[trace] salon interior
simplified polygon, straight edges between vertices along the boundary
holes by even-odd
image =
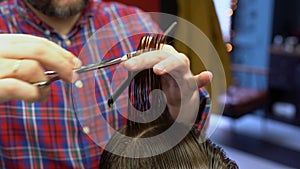
[[[228,157],[235,161],[241,169],[283,169],[300,168],[300,69],[300,17],[299,12],[300,0],[254,0],[250,1],[244,0],[213,0],[214,8],[209,5],[206,0],[197,1],[191,0],[145,0],[141,1],[137,0],[118,0],[124,3],[137,6],[148,12],[160,12],[183,17],[202,30],[209,29],[210,31],[204,31],[213,43],[217,38],[218,33],[213,31],[220,31],[227,54],[223,55],[219,53],[221,66],[225,73],[225,90],[219,89],[212,85],[220,76],[215,73],[209,93],[216,91],[216,94],[212,94],[212,107],[216,107],[211,114],[208,130],[209,138],[215,143],[223,148]],[[200,67],[191,57],[191,70],[197,72]],[[214,18],[215,13],[221,30],[216,27]],[[218,53],[219,48],[215,46]]]

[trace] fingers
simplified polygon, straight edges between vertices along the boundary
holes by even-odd
[[[0,65],[1,69],[0,74],[0,79],[9,78],[15,78],[23,81],[29,83],[33,83],[47,80],[47,77],[45,76],[44,71],[40,64],[37,61],[33,60],[28,60],[24,59],[22,60],[10,59],[6,59],[0,58]]]
[[[177,79],[189,79],[192,75],[190,71],[190,63],[188,58],[183,54],[176,51],[172,46],[168,45],[164,45],[162,50],[156,51],[147,52],[129,60],[124,63],[124,67],[131,71],[137,71],[153,67],[154,72],[159,75],[163,75],[169,73]],[[213,77],[212,73],[208,71],[204,71],[199,74],[194,76],[193,83],[196,82],[199,88],[208,85],[211,81]]]
[[[73,77],[73,68],[81,66],[81,62],[72,54],[54,43],[46,39],[24,34],[0,34],[0,86],[1,90],[0,95],[0,102],[11,100],[23,100],[31,102],[34,101],[42,101],[46,100],[49,94],[50,87],[44,87],[40,89],[31,84],[38,82],[48,80],[44,73],[45,69],[56,71],[62,79],[72,83]]]
[[[44,71],[38,62],[33,60],[24,60],[6,59],[0,58],[0,69],[1,67],[0,76],[0,90],[1,88],[0,97],[0,102],[11,100],[16,100],[21,99],[29,102],[36,101],[42,101],[46,100],[49,94],[50,87],[44,87],[41,89],[39,89],[35,86],[31,84],[33,83],[43,81],[45,81],[47,78],[44,73]]]
[[[23,100],[29,102],[38,101],[42,101],[46,99],[48,97],[49,89],[43,89],[43,91],[39,90],[38,88],[23,81],[15,79],[9,78],[5,78],[7,79],[0,79],[0,86],[1,90],[0,95],[0,103],[3,102],[11,100]]]
[[[194,76],[196,82],[199,88],[209,85],[212,80],[213,76],[213,74],[209,71],[204,71],[199,74]]]
[[[35,60],[41,64],[44,67],[49,70],[53,70],[57,72],[62,79],[70,82],[72,81],[73,69],[77,67],[81,66],[81,62],[72,54],[54,43],[46,39],[33,36],[29,35],[23,35],[19,34],[15,35],[12,34],[8,35],[0,35],[0,39],[6,43],[0,43],[1,57],[5,58],[14,59],[22,59]],[[21,50],[15,50],[17,49],[23,49]]]
[[[170,72],[174,70],[187,71],[189,70],[189,61],[187,57],[183,54],[182,53],[178,53],[174,48],[168,45],[164,45],[163,49],[158,51],[156,51],[146,52],[140,55],[130,59],[123,64],[125,68],[126,68],[131,71],[137,71],[153,67],[154,72],[157,74],[162,75],[166,73]]]

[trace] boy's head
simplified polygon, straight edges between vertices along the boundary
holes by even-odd
[[[107,145],[107,149],[103,152],[100,163],[100,169],[118,169],[120,168],[129,169],[133,168],[146,169],[219,169],[238,168],[237,164],[228,158],[226,156],[222,149],[214,144],[209,140],[201,140],[198,131],[192,129],[179,143],[172,148],[160,154],[156,154],[156,152],[166,149],[169,143],[168,141],[174,137],[176,137],[176,132],[160,137],[159,140],[155,139],[147,142],[139,142],[138,139],[153,137],[164,132],[170,127],[171,123],[160,123],[153,125],[143,125],[136,128],[130,128],[130,130],[126,127],[120,130],[121,135],[119,134],[113,136]],[[119,148],[117,155],[106,150],[114,150],[115,146]],[[186,126],[182,124],[177,124],[184,129]],[[142,154],[151,152],[156,155],[151,156],[151,154]],[[129,158],[126,153],[131,153]],[[122,155],[121,156],[122,152],[127,152]]]

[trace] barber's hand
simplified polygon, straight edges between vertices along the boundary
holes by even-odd
[[[200,103],[199,98],[199,92],[198,88],[204,87],[210,83],[212,79],[212,73],[208,71],[205,71],[197,75],[193,75],[190,70],[190,66],[189,59],[183,54],[176,51],[172,46],[168,45],[164,45],[163,49],[159,51],[154,51],[145,53],[138,56],[127,61],[123,64],[125,68],[131,71],[137,71],[142,70],[148,68],[152,68],[155,73],[162,76],[162,87],[167,99],[167,105],[172,116],[175,119],[180,111],[184,111],[185,115],[181,120],[187,122],[194,122],[196,118],[198,112],[195,112],[200,108],[193,105]]]
[[[81,65],[81,63],[74,55],[52,42],[46,39],[30,35],[18,34],[0,34],[0,102],[12,100],[24,100],[29,102],[46,100],[49,93],[49,87],[44,87],[40,89],[32,84],[38,82],[48,80],[44,73],[45,69],[57,71],[61,79],[71,83],[76,77],[72,69]]]

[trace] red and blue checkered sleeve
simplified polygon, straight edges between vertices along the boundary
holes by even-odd
[[[209,114],[211,106],[211,101],[210,96],[208,92],[205,88],[206,87],[203,87],[199,89],[199,91],[200,103],[197,118],[195,124],[195,128],[202,132],[206,133],[205,132],[209,124]]]

